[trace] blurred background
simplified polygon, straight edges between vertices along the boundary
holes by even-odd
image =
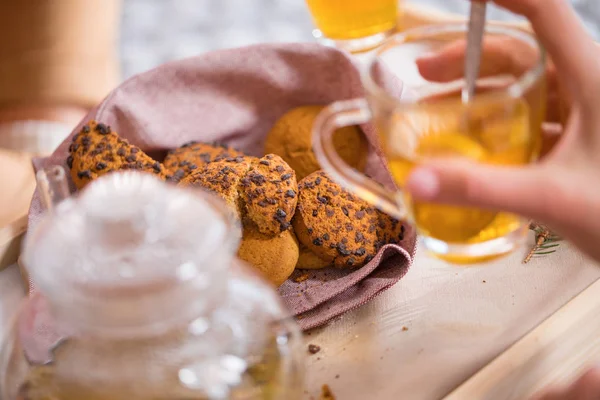
[[[122,16],[122,36],[120,49],[123,79],[167,61],[188,57],[219,48],[242,46],[262,42],[292,42],[313,40],[311,33],[313,26],[304,0],[124,0],[124,8]],[[595,35],[596,39],[600,39],[600,6],[597,0],[571,0],[590,31]],[[468,11],[468,2],[464,0],[411,0],[423,6],[432,7],[467,15]],[[488,15],[491,19],[508,20],[515,19],[514,16],[492,6]]]

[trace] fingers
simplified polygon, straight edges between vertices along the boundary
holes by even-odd
[[[480,207],[511,212],[533,218],[539,218],[551,224],[553,218],[562,218],[560,211],[551,200],[556,198],[556,193],[560,192],[556,180],[552,179],[553,175],[547,172],[541,164],[528,167],[502,167],[478,164],[460,160],[426,164],[417,168],[412,172],[407,183],[406,189],[417,200],[429,201],[460,205]]]
[[[517,39],[505,37],[489,37],[484,39],[483,45],[482,62],[480,68],[480,75],[485,77],[503,74],[508,74],[518,77],[535,65],[539,55],[536,49]],[[427,56],[419,58],[416,63],[420,73],[425,79],[436,82],[448,82],[464,77],[464,64],[466,49],[466,40],[459,40],[444,47],[440,50]]]
[[[567,391],[573,399],[588,400],[596,400],[600,399],[600,369],[594,368],[584,374],[572,384]]]
[[[570,4],[567,0],[494,0],[496,4],[518,14],[525,16],[529,19],[535,31],[553,59],[559,74],[568,79],[569,90],[575,95],[587,99],[592,95],[596,95],[595,90],[590,88],[590,84],[595,84],[599,81],[600,62],[593,39],[586,31]]]
[[[596,400],[600,399],[600,370],[597,368],[593,368],[584,374],[569,386],[562,388],[550,389],[535,397],[535,400]]]
[[[503,37],[492,37],[484,39],[482,62],[479,74],[483,77],[495,76],[507,74],[519,77],[532,68],[538,60],[539,55],[538,51],[522,41],[513,38]],[[427,80],[434,82],[450,82],[464,77],[464,60],[466,49],[466,40],[460,40],[447,45],[436,52],[420,58],[416,62],[420,75]],[[547,120],[551,122],[565,122],[565,104],[567,100],[558,82],[554,65],[549,60],[547,64],[546,75],[548,95],[547,104]]]
[[[554,148],[561,138],[563,133],[562,125],[555,123],[545,123],[542,127],[542,144],[540,153],[540,157],[542,158],[548,155]]]

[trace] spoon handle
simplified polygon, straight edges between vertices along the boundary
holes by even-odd
[[[469,25],[467,36],[467,47],[465,61],[465,76],[466,84],[462,94],[462,99],[464,103],[470,102],[475,94],[476,84],[479,73],[481,60],[482,46],[486,17],[487,1],[471,1]]]

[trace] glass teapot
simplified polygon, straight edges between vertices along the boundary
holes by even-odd
[[[299,399],[302,376],[299,358],[299,331],[281,306],[276,292],[237,260],[235,255],[241,231],[219,199],[203,191],[178,188],[147,174],[132,172],[110,174],[92,183],[77,196],[70,198],[65,171],[62,167],[53,167],[38,173],[38,187],[48,211],[28,233],[23,246],[23,262],[35,287],[18,314],[0,353],[0,398],[4,400],[163,400],[230,399]]]

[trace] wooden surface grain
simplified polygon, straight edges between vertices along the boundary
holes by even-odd
[[[522,265],[524,250],[490,264],[468,268],[453,267],[431,258],[422,251],[418,251],[415,263],[407,275],[395,286],[368,304],[343,316],[325,327],[305,334],[305,344],[317,344],[322,350],[313,356],[306,353],[307,380],[305,390],[308,397],[317,395],[320,385],[329,384],[338,399],[396,399],[417,400],[440,399],[458,386],[600,277],[600,269],[565,243],[559,251],[553,255],[535,259],[530,264]]]

